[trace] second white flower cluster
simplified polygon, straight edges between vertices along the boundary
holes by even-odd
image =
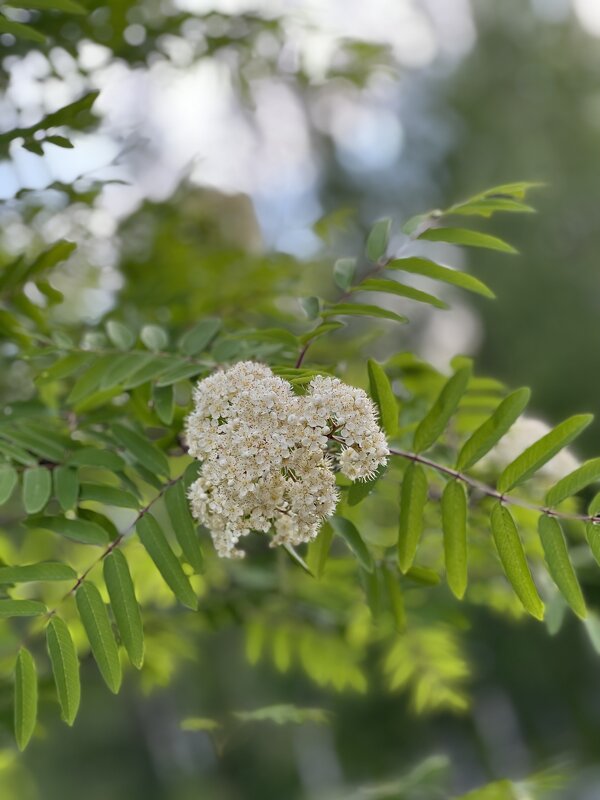
[[[334,473],[336,463],[342,473],[352,480],[369,478],[386,462],[389,451],[386,439],[378,424],[376,408],[364,391],[350,386],[335,378],[319,376],[312,380],[305,395],[295,395],[291,384],[275,375],[267,366],[252,362],[241,362],[199,382],[194,392],[195,410],[186,418],[189,454],[202,461],[201,475],[188,490],[192,513],[211,533],[218,554],[224,557],[244,556],[236,546],[240,538],[253,531],[273,532],[272,546],[284,543],[295,545],[309,541],[316,536],[324,519],[333,515],[339,498]]]

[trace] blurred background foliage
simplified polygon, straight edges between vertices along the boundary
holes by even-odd
[[[444,371],[457,352],[475,355],[478,373],[533,387],[533,409],[552,424],[572,412],[596,409],[599,377],[594,368],[598,312],[596,193],[600,120],[600,18],[595,0],[472,0],[324,4],[251,2],[82,2],[86,13],[26,10],[35,4],[1,3],[0,144],[0,245],[5,263],[63,237],[79,242],[77,253],[53,273],[53,286],[67,298],[52,309],[47,320],[93,328],[108,316],[135,327],[154,322],[183,330],[203,315],[224,316],[238,328],[275,325],[295,313],[292,292],[331,291],[330,258],[359,250],[370,221],[385,213],[396,220],[455,201],[485,186],[523,178],[548,183],[536,196],[537,214],[494,219],[494,232],[517,244],[523,255],[513,260],[482,250],[467,261],[498,295],[495,303],[450,292],[451,312],[413,312],[410,326],[387,333],[373,345],[381,358],[411,349]],[[192,617],[157,613],[171,602],[139,552],[134,562],[156,612],[146,625],[152,645],[143,674],[127,677],[120,699],[109,698],[93,664],[85,663],[85,703],[75,729],[62,727],[53,713],[42,716],[43,735],[20,757],[10,742],[10,696],[0,697],[4,730],[0,774],[2,798],[154,798],[158,800],[332,798],[432,799],[458,796],[491,781],[473,800],[554,796],[587,800],[600,794],[600,684],[597,655],[582,626],[569,618],[556,635],[522,617],[509,592],[485,577],[466,605],[455,604],[444,587],[407,592],[407,614],[417,620],[387,651],[383,644],[396,622],[387,610],[374,630],[360,591],[344,581],[344,560],[315,585],[282,559],[277,576],[254,553],[252,566],[216,567],[197,581],[204,613]],[[358,325],[313,348],[322,365],[342,361],[349,380],[365,383],[363,348],[373,337],[370,325]],[[11,348],[3,349],[0,385],[4,403],[29,399],[33,391],[26,363],[10,361]],[[76,108],[66,142],[50,140],[38,121],[47,114],[100,90],[94,113]],[[389,533],[393,499],[384,495],[360,512],[376,545]],[[437,373],[401,365],[408,387],[410,375],[435,392]],[[312,591],[332,615],[317,627],[310,620]],[[580,446],[585,455],[600,452],[598,421]],[[583,575],[590,606],[599,601],[597,579]],[[19,126],[24,142],[4,146],[1,132]],[[440,549],[425,539],[425,560],[435,568]],[[9,33],[14,22],[32,27],[30,40]],[[460,266],[465,255],[439,244],[445,258]],[[294,597],[293,619],[280,599],[282,587]],[[0,640],[3,659],[15,648],[9,631]],[[224,353],[233,352],[242,340],[223,336]]]

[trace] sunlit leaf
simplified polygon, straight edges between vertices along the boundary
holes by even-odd
[[[571,417],[558,425],[554,429],[531,445],[505,468],[499,478],[497,486],[499,492],[506,492],[524,482],[572,441],[593,421],[593,415],[583,414]]]
[[[561,526],[556,518],[543,514],[538,519],[538,529],[550,574],[566,601],[580,618],[586,618],[586,606],[577,577],[569,556]]]
[[[60,618],[55,616],[50,621],[46,629],[47,645],[53,672],[55,684],[63,718],[68,725],[72,725],[78,712],[80,701],[80,689],[79,664],[76,650],[69,630],[65,622]]]
[[[23,751],[30,740],[35,728],[37,719],[38,694],[37,675],[35,663],[31,654],[25,647],[21,647],[18,653],[15,670],[14,705],[14,725],[15,737],[19,750]]]
[[[447,581],[450,588],[456,597],[460,599],[464,596],[467,584],[467,494],[464,484],[457,480],[450,480],[445,486],[441,501],[442,521],[444,540],[444,547]]]
[[[427,479],[424,470],[420,464],[412,462],[406,469],[401,486],[398,549],[398,562],[401,570],[404,574],[412,567],[424,524],[424,508],[427,500],[428,492]]]
[[[514,590],[526,610],[537,619],[541,620],[544,616],[544,606],[540,598],[533,580],[518,531],[512,516],[508,509],[499,502],[496,502],[493,507],[491,517],[491,526],[496,547],[506,575]]]
[[[121,638],[131,662],[137,669],[141,668],[144,658],[144,638],[142,620],[140,611],[126,558],[120,550],[116,549],[104,559],[103,568],[103,573],[113,612]]]
[[[118,693],[121,683],[121,668],[117,644],[112,629],[107,610],[99,591],[94,584],[84,580],[77,590],[76,595],[77,608],[89,641],[93,655],[102,676],[109,689],[114,693]]]
[[[155,518],[150,514],[146,513],[138,521],[136,527],[139,538],[167,584],[172,591],[182,604],[193,610],[197,610],[198,600],[179,562]]]

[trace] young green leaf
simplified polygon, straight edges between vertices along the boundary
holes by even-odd
[[[491,517],[491,526],[496,547],[506,575],[514,590],[526,610],[537,619],[542,620],[544,615],[544,607],[532,578],[520,537],[513,518],[508,509],[499,502],[496,502],[493,507]]]
[[[398,550],[398,559],[401,572],[406,573],[412,566],[423,529],[424,519],[424,509],[428,495],[427,479],[424,470],[419,463],[412,462],[406,469],[401,487]]]
[[[443,432],[467,388],[471,373],[471,366],[464,366],[458,370],[447,382],[444,386],[434,404],[428,413],[418,426],[415,432],[413,446],[417,453],[425,451],[432,446]]]
[[[27,521],[27,525],[32,528],[49,530],[77,542],[100,546],[105,546],[109,540],[109,536],[107,530],[97,523],[86,519],[68,519],[64,517],[57,516],[55,517],[49,517],[33,518]]]
[[[204,560],[195,523],[190,513],[188,500],[182,482],[178,481],[171,486],[165,493],[165,503],[172,527],[185,559],[195,572],[201,572],[204,568]]]
[[[356,270],[356,259],[352,258],[340,258],[334,263],[333,272],[334,283],[341,289],[345,291],[349,289],[353,282]]]
[[[144,639],[142,619],[127,561],[123,553],[116,549],[104,559],[103,570],[104,579],[109,595],[112,609],[122,641],[127,651],[130,661],[137,669],[141,668],[144,658]]]
[[[79,483],[77,470],[71,467],[65,466],[60,466],[55,468],[53,472],[54,490],[55,495],[63,511],[71,510],[77,503],[79,491]]]
[[[548,492],[546,498],[546,502],[549,507],[554,507],[561,503],[565,499],[574,495],[581,491],[591,484],[598,482],[600,479],[600,457],[586,462],[564,477],[553,487]]]
[[[572,441],[593,421],[593,415],[583,414],[571,417],[560,424],[547,434],[535,442],[505,468],[500,476],[497,486],[499,492],[504,493],[524,482]]]
[[[110,390],[117,386],[121,386],[126,379],[149,363],[153,358],[151,354],[146,352],[136,351],[113,357],[111,357],[111,361],[108,367],[104,372],[101,378],[99,385],[100,389],[105,390]]]
[[[380,421],[385,432],[389,437],[393,437],[397,433],[398,427],[398,405],[388,377],[381,365],[370,358],[367,363],[368,368],[369,384],[370,394],[379,409]]]
[[[366,244],[366,255],[369,260],[376,262],[386,254],[390,235],[391,221],[388,217],[376,222],[371,229],[368,236]]]
[[[389,310],[372,305],[365,304],[339,303],[321,311],[321,314],[324,318],[332,316],[366,316],[390,320],[403,324],[408,322],[407,318]]]
[[[140,332],[140,338],[142,342],[149,350],[156,351],[164,350],[168,344],[168,336],[164,329],[156,325],[145,325]]]
[[[364,281],[352,289],[353,292],[365,291],[370,292],[380,292],[391,294],[427,304],[442,310],[449,309],[448,305],[434,296],[410,286],[405,285],[393,280],[371,278]]]
[[[424,276],[493,299],[494,293],[483,283],[471,275],[436,263],[428,259],[417,257],[406,257],[408,258],[395,259],[386,265],[386,269],[403,271]]]
[[[104,484],[82,483],[80,493],[80,502],[87,501],[95,501],[106,505],[123,508],[138,509],[140,505],[137,498],[129,492],[116,487],[103,485]]]
[[[99,591],[94,584],[84,581],[76,591],[76,602],[80,617],[87,635],[95,661],[104,680],[108,687],[114,694],[118,693],[121,683],[121,668],[117,644],[113,632],[107,610]]]
[[[173,359],[169,368],[156,379],[155,385],[158,387],[170,386],[180,381],[200,374],[207,371],[206,366],[198,363],[192,363],[185,361]]]
[[[44,603],[32,600],[0,599],[0,618],[22,617],[39,616],[46,613],[47,609]]]
[[[2,505],[8,501],[18,481],[18,475],[15,469],[11,466],[7,464],[2,464],[0,467],[0,505]]]
[[[515,248],[503,240],[491,235],[472,230],[456,228],[438,227],[440,228],[429,228],[422,232],[417,238],[438,242],[445,242],[458,245],[489,249],[507,253],[514,254],[518,252]]]
[[[67,403],[74,406],[91,395],[99,388],[104,388],[101,383],[105,375],[109,372],[115,361],[114,355],[103,355],[96,358],[87,369],[84,370],[76,381],[67,397]]]
[[[538,529],[549,571],[551,576],[565,599],[577,616],[583,619],[587,613],[584,598],[575,572],[570,559],[561,526],[556,518],[542,514],[538,521]]]
[[[321,578],[323,574],[329,553],[334,533],[333,529],[329,523],[324,523],[317,537],[309,543],[306,561],[310,571],[317,579]]]
[[[442,497],[441,504],[445,560],[448,585],[455,596],[460,600],[464,595],[467,584],[467,493],[464,485],[461,481],[451,480],[446,484]]]
[[[118,348],[122,350],[129,350],[135,344],[135,335],[127,326],[115,320],[109,320],[106,325],[106,332],[111,342]]]
[[[80,701],[80,688],[79,665],[76,649],[69,630],[66,624],[61,618],[54,616],[50,621],[46,629],[47,645],[53,672],[56,689],[64,721],[71,727],[78,712]]]
[[[37,673],[34,660],[30,652],[22,646],[18,653],[15,670],[14,705],[14,727],[15,737],[19,750],[23,751],[27,745],[34,731],[37,719],[38,693]]]
[[[374,568],[374,563],[373,558],[368,548],[354,524],[349,520],[340,516],[336,516],[332,518],[330,523],[336,534],[343,538],[347,545],[362,567],[368,572],[372,572]]]
[[[0,567],[0,584],[12,584],[42,581],[60,581],[73,580],[77,578],[77,574],[73,568],[66,564],[59,562],[42,562],[27,565],[7,566]]]
[[[28,514],[35,514],[41,511],[45,506],[50,498],[52,489],[51,480],[51,472],[43,467],[33,467],[25,470],[23,477],[22,497],[25,510]]]
[[[494,412],[471,436],[464,444],[457,459],[456,466],[458,470],[469,469],[494,447],[519,417],[525,408],[530,398],[530,390],[522,387],[509,395],[502,401]]]
[[[158,386],[154,385],[152,392],[152,401],[154,409],[160,421],[169,426],[173,422],[174,408],[174,390],[172,385],[164,386]]]
[[[321,303],[319,298],[315,296],[301,297],[299,301],[301,307],[308,319],[314,320],[319,316]]]
[[[139,520],[136,526],[139,538],[167,584],[182,604],[193,610],[197,609],[198,603],[197,598],[178,560],[168,542],[156,519],[151,514],[146,513]]]
[[[181,338],[179,345],[180,349],[185,355],[190,356],[196,355],[206,349],[209,344],[216,335],[220,329],[222,324],[220,319],[214,318],[208,318],[201,321]]]
[[[160,450],[150,441],[132,429],[123,425],[115,423],[112,427],[112,432],[117,441],[130,453],[136,461],[153,472],[166,477],[169,477],[169,466],[168,461],[164,453]]]

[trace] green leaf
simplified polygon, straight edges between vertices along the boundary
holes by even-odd
[[[320,301],[318,297],[312,296],[308,297],[303,297],[299,299],[299,302],[308,319],[315,319],[319,316],[320,310]]]
[[[331,525],[336,534],[343,538],[347,545],[362,567],[368,572],[374,571],[374,563],[373,558],[368,548],[354,524],[349,520],[340,516],[336,516],[331,519]]]
[[[138,509],[140,504],[137,498],[129,492],[116,487],[92,483],[84,483],[81,485],[80,498],[80,502],[85,501],[95,501],[106,505],[124,508]]]
[[[79,492],[79,482],[77,470],[71,467],[65,466],[61,466],[54,469],[53,473],[54,487],[54,492],[63,512],[76,507]]]
[[[172,361],[163,357],[151,357],[149,361],[131,372],[122,382],[122,386],[124,390],[129,390],[137,387],[164,374],[171,369]]]
[[[459,470],[468,469],[480,460],[504,435],[519,417],[529,401],[531,391],[525,387],[517,390],[506,397],[499,405],[490,418],[485,421],[471,436],[464,444],[457,459],[456,466]]]
[[[23,751],[30,740],[35,728],[37,719],[38,695],[37,673],[35,663],[31,654],[26,648],[21,647],[18,653],[15,670],[14,705],[14,727],[15,737],[19,751]]]
[[[127,651],[131,663],[138,669],[142,667],[144,656],[144,639],[142,619],[127,561],[123,553],[116,549],[104,559],[103,573],[113,612],[122,641]]]
[[[552,430],[529,447],[503,470],[498,481],[497,487],[499,492],[504,493],[524,482],[572,441],[593,421],[593,415],[585,414],[573,416],[561,423]]]
[[[40,373],[36,378],[37,383],[45,383],[69,377],[85,364],[95,357],[92,354],[85,352],[70,353],[58,359],[49,367]]]
[[[164,386],[158,386],[154,385],[152,391],[153,403],[154,409],[160,421],[167,425],[172,423],[174,412],[174,391],[172,385]]]
[[[66,13],[83,14],[89,13],[86,8],[74,0],[11,0],[6,4],[13,7],[31,9],[53,11],[61,11]]]
[[[63,460],[65,453],[63,445],[56,442],[56,440],[37,430],[29,423],[26,428],[22,425],[21,427],[14,426],[2,433],[18,445],[26,448],[41,457],[49,461],[59,462]]]
[[[11,466],[7,464],[0,464],[0,505],[2,505],[8,501],[18,481],[18,475],[15,469]]]
[[[77,574],[73,568],[66,564],[59,562],[42,562],[27,565],[7,566],[0,567],[0,584],[14,584],[41,581],[59,581],[74,580],[77,578]]]
[[[140,338],[142,342],[149,350],[156,351],[164,350],[168,344],[168,336],[164,329],[156,325],[145,325],[140,332]]]
[[[107,610],[99,591],[95,585],[86,581],[78,587],[76,594],[76,604],[95,660],[102,676],[109,689],[115,694],[119,691],[122,676],[117,643],[114,636]]]
[[[219,331],[222,325],[221,320],[216,318],[208,318],[201,321],[181,338],[179,345],[180,349],[185,355],[192,356],[205,350],[209,344]]]
[[[6,457],[16,462],[25,466],[33,466],[37,464],[37,459],[22,448],[2,440],[0,440],[0,452]]]
[[[299,337],[300,344],[305,344],[331,332],[339,329],[345,327],[344,323],[340,322],[327,322],[318,326],[311,331]]]
[[[457,480],[451,480],[446,484],[441,501],[442,521],[447,582],[454,595],[459,599],[463,598],[467,585],[467,494],[464,484]]]
[[[40,467],[33,467],[24,471],[23,478],[23,489],[22,494],[24,507],[27,514],[35,514],[41,511],[45,506],[50,498],[52,489],[51,474],[50,470]]]
[[[383,564],[382,570],[390,607],[394,619],[396,630],[402,633],[406,628],[406,617],[404,599],[398,576],[390,566]]]
[[[600,457],[586,462],[563,478],[553,487],[548,492],[546,498],[546,502],[549,507],[555,507],[567,498],[576,494],[584,489],[591,484],[598,482],[600,479]]]
[[[188,500],[182,482],[178,481],[171,486],[164,495],[165,503],[172,527],[185,559],[195,572],[201,572],[204,568],[204,560],[196,527],[190,512]]]
[[[378,407],[381,425],[388,437],[393,437],[398,432],[398,406],[389,378],[380,364],[370,358],[367,363],[369,380],[369,388],[370,394]]]
[[[540,598],[533,580],[526,558],[524,549],[514,520],[508,509],[497,501],[492,508],[491,521],[492,532],[498,553],[506,575],[516,594],[527,611],[538,620],[542,620],[544,616],[544,606]]]
[[[360,480],[353,482],[348,491],[347,496],[347,502],[349,506],[355,506],[368,496],[372,491],[376,484],[386,472],[387,467],[384,465],[378,468],[374,476],[364,481]]]
[[[171,367],[158,378],[155,385],[158,387],[168,386],[207,371],[206,365],[181,361],[177,362],[173,361]]]
[[[379,261],[386,253],[389,241],[391,222],[390,218],[386,218],[376,222],[371,229],[368,236],[366,244],[366,255],[369,260],[375,262]]]
[[[600,566],[600,523],[595,523],[590,521],[586,523],[586,536],[590,549],[595,560]]]
[[[46,38],[44,35],[28,25],[11,20],[0,14],[0,34],[10,34],[18,39],[23,39],[39,43],[46,43]]]
[[[444,431],[449,421],[467,388],[471,373],[471,366],[463,366],[445,384],[434,404],[426,416],[419,424],[415,432],[413,446],[417,453],[427,450],[434,444]]]
[[[556,518],[542,514],[538,521],[538,529],[550,575],[556,584],[565,599],[577,616],[583,619],[587,613],[585,603],[578,580],[570,559],[561,526]]]
[[[386,269],[403,271],[424,276],[490,298],[496,295],[482,282],[471,275],[436,263],[428,259],[417,257],[409,257],[400,259],[395,259],[386,265]]]
[[[67,463],[71,465],[103,468],[115,472],[122,470],[125,466],[125,463],[121,457],[113,452],[90,447],[85,447],[76,451],[69,459]]]
[[[76,717],[80,702],[80,688],[79,665],[76,649],[69,630],[65,622],[60,618],[55,616],[50,621],[46,629],[47,645],[53,672],[56,689],[64,721],[71,727]]]
[[[107,334],[111,342],[118,348],[122,350],[128,350],[135,344],[135,334],[124,324],[115,320],[109,320],[106,325]]]
[[[407,318],[389,310],[381,308],[377,306],[365,304],[339,303],[331,307],[325,309],[320,313],[324,318],[332,316],[367,316],[390,320],[403,324],[408,322]]]
[[[324,523],[317,537],[309,543],[306,561],[310,571],[318,580],[322,577],[328,557],[334,533],[333,529],[329,523]]]
[[[46,613],[47,609],[44,603],[32,600],[0,599],[0,618],[23,617],[39,616]]]
[[[506,198],[499,198],[495,199],[484,199],[468,201],[458,204],[452,206],[444,212],[444,216],[452,215],[469,216],[479,216],[487,218],[491,217],[496,212],[531,213],[535,212],[534,208],[522,202]]]
[[[115,355],[103,355],[97,357],[93,363],[79,376],[67,397],[67,403],[74,406],[90,396],[99,388],[103,388],[102,383],[104,376],[110,372],[115,362]]]
[[[365,291],[372,292],[381,292],[404,297],[419,302],[425,303],[433,306],[439,309],[447,309],[450,307],[444,302],[432,295],[409,286],[404,285],[394,280],[370,278],[365,280],[358,285],[352,288],[353,292]]]
[[[466,229],[438,227],[440,228],[430,228],[422,232],[417,238],[438,242],[445,242],[457,245],[484,248],[514,254],[519,252],[506,242],[494,236],[476,231]]]
[[[117,441],[132,455],[135,460],[148,469],[165,477],[169,477],[169,464],[167,459],[163,452],[147,439],[132,429],[123,425],[115,423],[112,427],[112,432]]]
[[[53,135],[49,136],[45,136],[44,143],[49,143],[64,149],[73,149],[74,147],[72,141],[66,137],[58,135]],[[63,298],[62,294],[60,299],[57,298],[57,302],[60,302]]]
[[[143,545],[169,587],[182,604],[193,610],[197,610],[198,600],[176,556],[170,547],[164,534],[154,517],[147,512],[138,521],[136,527],[140,539]]]
[[[121,385],[133,374],[142,368],[152,360],[152,356],[149,352],[136,351],[116,356],[112,356],[108,367],[102,376],[100,383],[100,388],[104,390],[108,390]]]
[[[32,528],[48,530],[61,535],[76,542],[93,545],[104,546],[108,544],[109,538],[107,531],[101,526],[95,522],[90,521],[86,519],[69,519],[59,516],[52,517],[48,516],[34,518],[27,521],[27,526]]]
[[[340,258],[334,263],[333,270],[333,276],[335,284],[342,290],[347,291],[351,286],[355,276],[356,270],[356,259],[352,258]]]
[[[406,469],[401,487],[398,550],[398,560],[401,571],[405,574],[412,566],[423,529],[424,521],[424,508],[427,501],[428,493],[427,479],[423,468],[418,463],[412,462]]]

